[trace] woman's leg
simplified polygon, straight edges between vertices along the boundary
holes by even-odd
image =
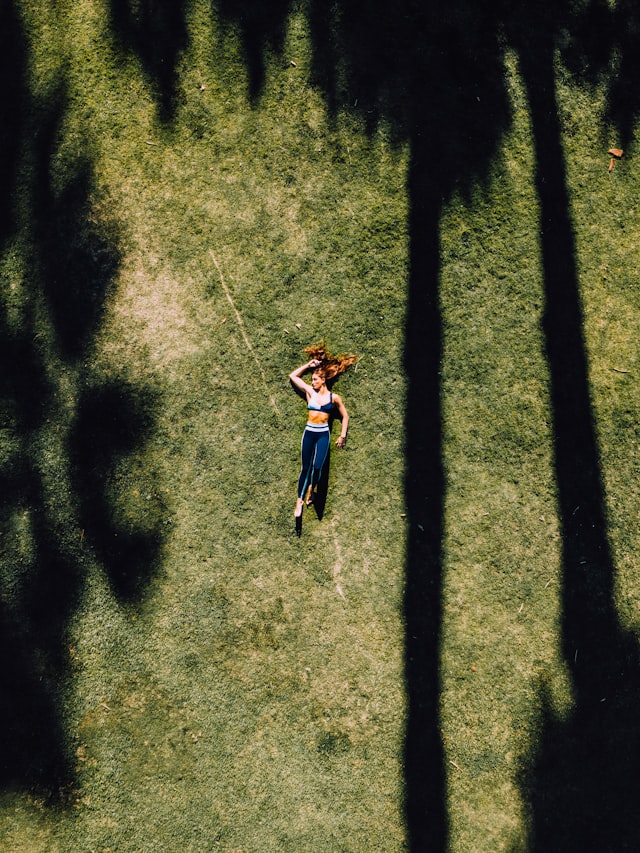
[[[298,489],[297,493],[299,502],[303,500],[306,491],[312,481],[314,460],[317,437],[320,434],[305,429],[302,437],[301,446],[301,469],[298,482]]]
[[[299,537],[302,529],[302,516],[305,496],[307,492],[307,504],[311,503],[313,491],[318,482],[329,451],[330,441],[330,430],[316,431],[305,429],[301,443],[301,469],[298,482],[297,502],[295,512],[296,532]]]
[[[298,487],[296,507],[294,515],[295,516],[296,532],[297,536],[301,536],[302,526],[302,516],[304,501],[304,494],[310,484],[313,474],[313,463],[316,441],[316,434],[309,430],[304,430],[301,442],[301,469],[298,482]]]
[[[317,439],[312,463],[313,467],[311,483],[312,489],[316,487],[320,479],[321,473],[327,457],[330,445],[330,433],[328,430],[317,434]]]

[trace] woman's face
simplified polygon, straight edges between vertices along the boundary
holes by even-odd
[[[313,372],[311,382],[313,389],[317,391],[325,384],[325,374],[321,371],[317,370]]]

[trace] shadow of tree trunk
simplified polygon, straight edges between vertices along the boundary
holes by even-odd
[[[442,335],[439,302],[440,253],[439,227],[442,201],[430,167],[434,153],[429,142],[428,128],[418,128],[413,140],[409,180],[410,204],[410,271],[405,339],[405,364],[407,383],[407,400],[405,414],[405,491],[408,528],[405,570],[405,674],[408,708],[404,751],[407,829],[411,851],[445,851],[447,846],[448,822],[445,801],[446,782],[440,727],[440,656],[442,601],[444,490],[440,388],[439,378],[442,346]]]
[[[540,205],[540,231],[546,305],[543,323],[551,385],[555,468],[562,539],[562,650],[572,681],[574,704],[566,720],[555,717],[547,696],[543,692],[540,732],[522,779],[529,814],[531,851],[596,850],[600,853],[640,849],[640,831],[637,820],[636,787],[640,781],[640,731],[636,725],[640,704],[640,663],[636,641],[619,627],[613,596],[614,563],[608,539],[605,499],[589,386],[589,375],[576,262],[576,251],[567,190],[558,107],[555,94],[554,41],[544,24],[528,27],[529,42],[520,48],[520,65],[529,99],[536,159],[536,184]]]

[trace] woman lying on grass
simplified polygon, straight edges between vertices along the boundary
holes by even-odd
[[[323,344],[308,347],[304,350],[310,357],[310,361],[293,371],[289,376],[291,382],[300,395],[307,399],[308,419],[302,438],[301,449],[302,464],[298,482],[297,502],[294,515],[297,535],[300,536],[302,527],[302,514],[306,496],[306,505],[310,506],[314,500],[314,491],[318,483],[328,454],[330,442],[330,421],[336,409],[342,424],[341,433],[336,443],[338,448],[344,448],[346,444],[349,417],[341,397],[330,390],[334,381],[356,360],[356,356],[332,356]],[[311,386],[300,378],[308,370],[312,371]]]

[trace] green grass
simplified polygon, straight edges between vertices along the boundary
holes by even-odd
[[[61,792],[7,783],[0,794],[0,847],[13,853],[175,851],[359,853],[406,850],[403,766],[404,403],[403,342],[408,270],[407,145],[395,143],[384,124],[369,135],[357,113],[329,114],[321,92],[311,85],[310,48],[304,15],[292,13],[282,51],[267,54],[264,94],[252,105],[239,40],[196,1],[189,12],[189,45],[180,59],[175,119],[161,123],[153,86],[135,57],[118,46],[103,3],[20,3],[27,51],[16,230],[2,247],[2,328],[22,344],[18,380],[2,385],[1,476],[26,469],[39,487],[9,494],[2,519],[1,594],[5,612],[19,614],[49,588],[41,568],[50,552],[62,555],[69,574],[56,589],[52,637],[37,637],[26,659],[52,692],[73,779]],[[442,392],[446,476],[441,710],[451,851],[527,850],[527,815],[520,775],[536,746],[545,695],[561,719],[573,706],[570,678],[559,648],[560,537],[554,481],[548,369],[540,323],[544,306],[531,128],[516,61],[509,56],[506,73],[514,120],[485,185],[446,203],[441,223]],[[602,92],[581,90],[560,74],[559,95],[594,405],[616,564],[616,596],[621,623],[638,634],[637,443],[637,179],[629,156],[608,173],[607,147],[617,141],[602,130]],[[307,511],[303,538],[295,540],[292,523],[303,407],[286,380],[308,344],[324,337],[332,348],[360,353],[360,363],[338,385],[352,417],[347,452],[332,454],[328,506],[321,523]],[[68,351],[56,314],[53,264],[67,239],[74,253],[87,248],[88,270],[107,276],[80,353]],[[56,91],[64,93],[43,162],[61,240],[44,252],[41,146]],[[135,577],[135,546],[150,558],[151,576]],[[88,163],[84,196],[73,181]]]

